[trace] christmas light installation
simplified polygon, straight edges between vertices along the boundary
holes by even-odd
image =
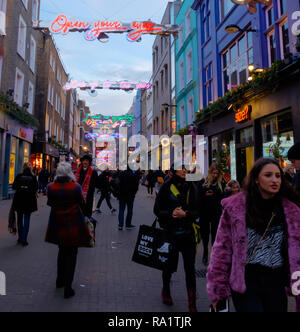
[[[139,89],[143,90],[150,89],[152,85],[152,84],[143,82],[135,83],[127,81],[115,81],[93,82],[88,82],[90,83],[83,81],[71,80],[70,82],[66,83],[62,88],[66,91],[79,88],[82,90],[87,90],[91,96],[95,97],[98,93],[94,90],[97,89],[102,89],[119,90],[123,90],[127,92],[130,92],[134,90],[139,90]]]
[[[84,121],[89,127],[94,128],[98,126],[105,125],[110,125],[114,128],[121,127],[132,124],[132,122],[136,121],[136,119],[134,115],[128,114],[121,116],[104,116],[100,114],[98,115],[87,115]]]
[[[51,22],[40,22],[37,28],[44,28],[48,27],[52,33],[65,35],[71,32],[84,32],[84,38],[88,41],[98,40],[102,42],[107,42],[110,37],[106,34],[115,33],[127,33],[127,40],[131,42],[140,42],[142,35],[146,34],[168,36],[173,35],[176,40],[180,29],[178,25],[165,25],[157,24],[151,21],[134,21],[131,23],[124,23],[117,20],[111,21],[107,20],[101,21],[102,20],[94,21],[83,21],[71,18],[64,14],[60,14]]]
[[[111,137],[114,138],[119,139],[124,137],[118,133],[105,134],[95,133],[89,133],[85,135],[85,139],[91,141],[95,141],[99,138],[103,139],[107,139]]]

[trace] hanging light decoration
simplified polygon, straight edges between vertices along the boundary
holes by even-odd
[[[248,5],[248,9],[251,14],[255,14],[257,11],[257,4],[261,3],[262,4],[268,6],[272,4],[272,0],[231,0],[234,4],[241,5]]]

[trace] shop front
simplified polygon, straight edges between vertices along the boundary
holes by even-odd
[[[241,107],[237,110],[230,109],[228,112],[210,122],[204,122],[198,125],[201,134],[205,135],[208,139],[209,145],[209,158],[208,163],[217,162],[223,170],[226,181],[231,179],[235,179],[242,183],[247,175],[248,175],[256,160],[262,157],[276,159],[284,168],[289,162],[287,158],[288,151],[295,143],[300,141],[300,116],[299,114],[300,104],[298,95],[300,90],[300,78],[286,84],[274,93],[250,100],[248,104]]]
[[[2,141],[3,155],[4,155],[2,167],[3,168],[2,175],[2,189],[1,191],[2,197],[6,198],[13,194],[12,185],[17,174],[21,173],[24,163],[30,161],[31,146],[33,142],[33,138],[34,130],[31,128],[24,127],[16,121],[7,117],[5,120],[5,129],[1,139]]]
[[[44,167],[51,173],[56,167],[59,161],[60,154],[58,149],[48,143],[43,143],[39,142],[34,145],[32,153],[30,158],[31,160],[31,164],[34,170],[35,170],[35,174],[39,174],[40,170]]]

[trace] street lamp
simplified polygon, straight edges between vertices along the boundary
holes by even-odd
[[[234,34],[239,32],[242,33],[246,31],[251,32],[257,32],[257,30],[255,29],[242,29],[237,25],[231,24],[233,25],[228,25],[225,29],[225,31],[229,34]]]
[[[267,6],[272,4],[272,0],[231,0],[234,4],[241,5],[248,5],[248,9],[250,13],[251,14],[255,14],[257,11],[257,7],[255,6],[259,3],[260,3]]]

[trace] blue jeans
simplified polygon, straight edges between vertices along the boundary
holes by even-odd
[[[124,218],[126,206],[127,206],[127,212],[126,223],[126,227],[131,226],[132,219],[133,215],[133,209],[135,197],[129,197],[127,198],[121,198],[119,202],[119,227],[123,227],[124,225]]]
[[[18,228],[19,240],[23,243],[27,242],[28,232],[29,234],[30,222],[30,218],[31,214],[26,214],[19,212],[17,212],[17,220]]]

